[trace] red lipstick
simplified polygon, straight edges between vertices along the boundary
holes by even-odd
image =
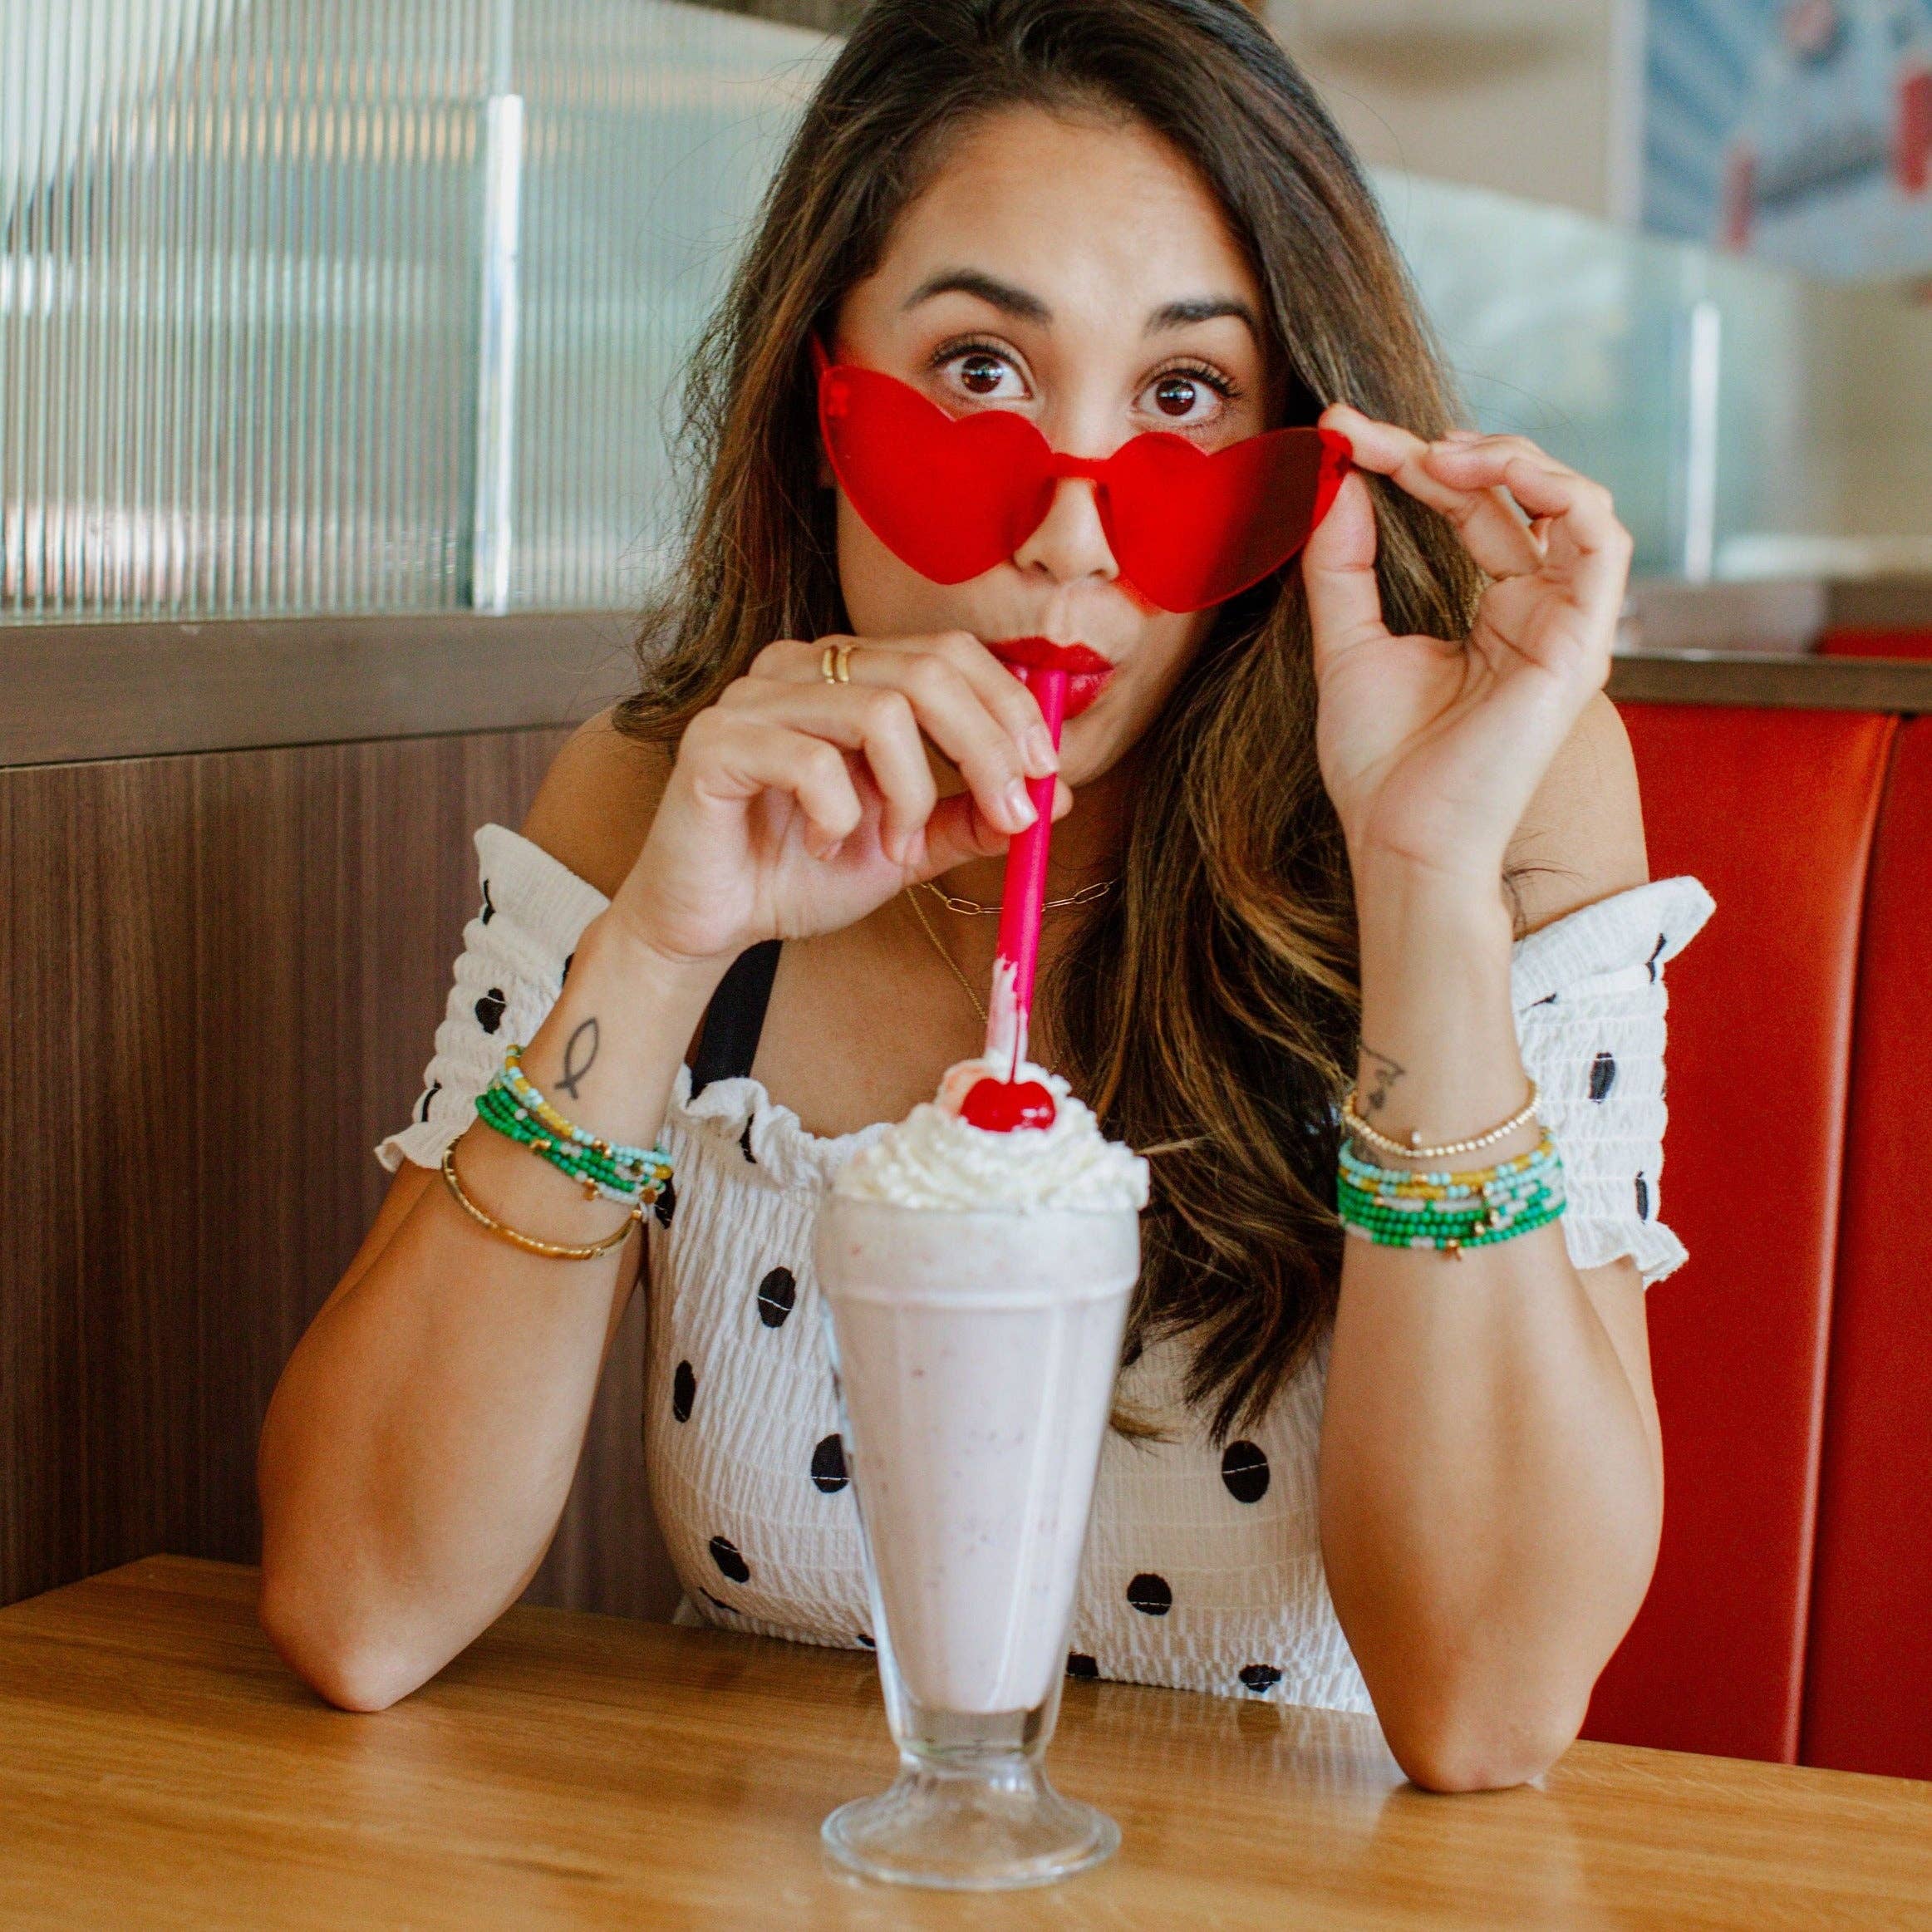
[[[1059,643],[1038,636],[988,642],[987,648],[1003,662],[1011,666],[1059,670],[1067,674],[1065,715],[1070,718],[1086,710],[1099,696],[1117,667],[1108,659],[1083,643]]]

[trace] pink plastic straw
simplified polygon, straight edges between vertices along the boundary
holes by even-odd
[[[1045,893],[1056,777],[1050,774],[1030,781],[1028,789],[1037,814],[1035,822],[1010,841],[1005,871],[986,1049],[987,1059],[1009,1056],[1010,1079],[1025,1056]],[[1057,750],[1060,742],[1066,696],[1066,672],[1057,669],[1019,665],[1010,667],[1033,691]]]

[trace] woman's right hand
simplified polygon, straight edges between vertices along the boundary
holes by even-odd
[[[629,931],[668,958],[696,963],[725,961],[763,939],[800,939],[854,923],[901,891],[971,858],[996,856],[1035,817],[1026,784],[1057,770],[1058,759],[1034,696],[975,637],[956,632],[928,637],[778,641],[687,728],[649,835],[612,907]],[[966,790],[941,798],[927,755],[928,740],[963,777]],[[828,682],[823,670],[827,647],[850,643],[848,684]],[[1055,784],[1055,819],[1071,806],[1064,782]]]

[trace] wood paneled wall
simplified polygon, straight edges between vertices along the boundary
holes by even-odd
[[[154,1551],[248,1561],[258,1549],[253,1460],[261,1418],[286,1355],[357,1245],[388,1182],[371,1148],[409,1113],[478,886],[470,833],[485,820],[518,823],[564,733],[537,730],[0,769],[0,1002],[10,1041],[0,1112],[7,1186],[0,1238],[0,1598],[8,1601]],[[634,1308],[615,1352],[572,1507],[533,1596],[637,1614],[661,1614],[676,1595],[643,1495],[638,1427],[642,1310]]]

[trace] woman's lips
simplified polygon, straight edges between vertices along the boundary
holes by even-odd
[[[1067,675],[1064,715],[1070,719],[1087,709],[1099,697],[1116,668],[1110,661],[1083,643],[1059,643],[1038,636],[988,642],[988,649],[1007,666],[1059,670]]]

